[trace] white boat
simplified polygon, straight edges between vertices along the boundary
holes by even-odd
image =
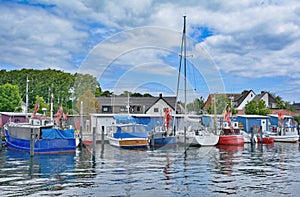
[[[203,127],[201,122],[200,121],[191,119],[187,117],[186,96],[186,56],[186,16],[184,16],[184,23],[182,40],[181,51],[180,60],[180,64],[182,63],[182,59],[183,57],[184,79],[184,101],[185,105],[184,109],[185,113],[184,119],[185,117],[185,121],[184,129],[182,130],[176,131],[176,138],[178,143],[186,143],[187,145],[198,146],[213,146],[217,144],[219,139],[219,136],[214,134]],[[187,128],[187,122],[198,122],[197,128],[193,129],[190,126],[188,130]],[[179,70],[177,89],[177,93],[176,97],[178,97],[178,93],[180,81],[179,82],[180,76],[180,69]],[[176,113],[176,108],[177,104],[175,107],[175,111]],[[178,67],[181,68],[181,64],[180,67]]]
[[[297,128],[296,126],[284,126],[286,127],[278,128],[278,133],[268,132],[268,134],[273,137],[274,137],[274,141],[277,142],[288,142],[295,143],[299,141],[299,137],[298,133]]]
[[[184,130],[180,130],[176,132],[176,136],[177,142],[182,144],[186,143],[187,145],[194,146],[213,146],[217,144],[219,140],[219,136],[214,134],[211,132],[204,129],[197,130],[193,129],[188,129],[188,131],[186,131],[186,135],[184,134]]]
[[[122,148],[130,148],[128,149],[135,148],[147,148],[148,144],[148,133],[147,133],[145,125],[130,123],[128,124],[119,124],[108,127],[108,138],[110,145]]]

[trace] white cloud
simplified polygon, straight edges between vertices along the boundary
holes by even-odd
[[[72,24],[68,21],[51,14],[40,8],[32,7],[24,5],[19,5],[12,7],[10,4],[1,6],[0,11],[2,14],[0,21],[1,25],[0,29],[1,45],[0,50],[1,54],[0,61],[2,63],[18,65],[21,67],[28,67],[45,68],[59,66],[65,67],[65,69],[72,69],[73,65],[71,63],[73,53],[74,54],[82,52],[82,44],[81,40],[87,39],[87,33],[79,31],[73,28]]]
[[[2,15],[0,19],[0,50],[1,54],[0,61],[1,65],[18,65],[22,67],[49,68],[55,65],[63,70],[76,72],[76,65],[82,56],[86,55],[101,40],[99,51],[91,51],[89,55],[96,52],[102,56],[90,58],[90,63],[99,66],[108,64],[111,59],[123,60],[115,63],[125,66],[127,61],[134,65],[141,65],[148,62],[156,62],[160,64],[166,64],[166,51],[161,50],[153,51],[140,51],[138,56],[133,57],[135,47],[156,46],[162,41],[164,48],[177,50],[180,45],[180,34],[173,36],[164,32],[156,33],[156,39],[150,39],[152,31],[115,39],[115,43],[109,43],[104,39],[117,38],[114,34],[125,30],[129,31],[137,27],[154,26],[161,27],[180,33],[182,29],[182,15],[187,14],[187,33],[196,38],[204,33],[196,27],[203,27],[211,31],[211,35],[198,45],[206,49],[221,71],[230,75],[250,78],[275,77],[286,77],[286,83],[294,82],[293,88],[298,85],[300,71],[299,58],[300,38],[299,23],[300,11],[300,2],[295,0],[288,1],[272,0],[243,0],[239,1],[199,0],[177,1],[166,0],[160,1],[145,0],[127,1],[115,1],[75,0],[65,1],[55,0],[51,1],[43,0],[36,0],[29,3],[1,3],[0,11]],[[84,69],[91,74],[99,71],[94,71],[92,66]]]

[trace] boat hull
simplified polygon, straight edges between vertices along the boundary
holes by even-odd
[[[219,145],[244,145],[244,136],[242,135],[224,135],[222,136],[223,135],[219,136],[218,146]]]
[[[165,132],[156,132],[153,134],[149,135],[149,145],[152,146],[157,146],[172,145],[176,145],[176,141],[177,141],[175,136],[171,136],[165,135]]]
[[[258,139],[257,137],[258,143],[269,144],[275,143],[274,142],[274,137],[262,137],[262,140],[259,136]]]
[[[186,137],[186,143],[191,146],[213,146],[217,144],[219,140],[219,136],[211,133],[199,134],[200,135],[193,134],[189,134],[191,133],[187,132]],[[177,135],[177,142],[183,144],[185,143],[184,136],[185,135],[181,133]]]
[[[75,152],[76,150],[76,142],[75,138],[73,139],[36,139],[34,143],[34,153],[41,154],[53,154],[62,153]],[[30,140],[17,138],[10,136],[8,132],[6,131],[5,130],[6,136],[6,143],[7,147],[13,149],[26,152],[30,152]]]
[[[282,142],[295,143],[299,141],[299,135],[286,135],[284,136],[272,136],[274,137],[274,141],[277,142]]]
[[[147,148],[148,144],[148,139],[146,138],[113,138],[109,138],[109,141],[110,145],[121,148],[129,149],[140,148]]]
[[[172,145],[176,145],[176,137],[174,136],[169,136],[165,137],[161,137],[153,138],[152,140],[152,137],[149,141],[150,146],[157,146]]]

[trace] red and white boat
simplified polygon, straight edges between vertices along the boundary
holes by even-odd
[[[237,122],[234,122],[234,127],[227,126],[229,125],[225,121],[223,125],[226,127],[223,127],[219,137],[218,145],[244,145],[244,135],[240,134],[240,130],[237,125],[238,125]]]
[[[244,145],[244,135],[242,134],[238,125],[238,122],[233,122],[232,124],[230,119],[232,115],[230,107],[228,107],[224,114],[224,118],[225,122],[223,122],[222,127],[219,138],[218,145]]]

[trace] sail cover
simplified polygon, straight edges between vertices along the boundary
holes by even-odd
[[[51,129],[43,129],[42,132],[42,138],[45,139],[70,139],[74,138],[74,129],[65,130],[55,129],[57,128],[53,128]]]

